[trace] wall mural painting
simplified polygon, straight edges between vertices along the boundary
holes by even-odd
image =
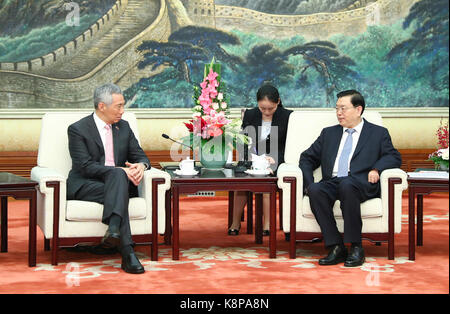
[[[289,107],[334,107],[336,92],[354,87],[362,92],[372,107],[447,107],[449,99],[449,4],[447,0],[259,0],[97,0],[85,1],[47,0],[0,0],[0,108],[92,108],[92,94],[94,87],[109,80],[123,87],[129,108],[187,108],[192,106],[193,85],[202,81],[204,63],[209,63],[213,57],[222,65],[222,77],[226,84],[232,107],[254,107],[256,90],[263,82],[271,82],[279,87],[285,105]]]

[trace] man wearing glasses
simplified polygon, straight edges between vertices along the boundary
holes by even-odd
[[[389,133],[386,128],[372,124],[361,117],[365,108],[365,102],[363,96],[357,91],[353,90],[341,91],[337,96],[336,113],[339,124],[331,127],[324,128],[315,142],[301,154],[299,165],[303,173],[305,192],[309,197],[311,208],[320,227],[323,235],[325,244],[329,252],[327,256],[319,260],[319,265],[334,265],[344,262],[344,266],[349,267],[359,266],[364,263],[365,257],[361,242],[362,221],[361,217],[360,204],[371,198],[380,197],[380,175],[383,170],[401,167],[401,157],[398,151],[393,147]],[[339,233],[333,213],[333,206],[336,200],[340,200],[342,213],[344,221],[344,238]],[[320,182],[314,184],[313,171],[321,165],[323,178]],[[351,248],[349,254],[344,243],[351,243]]]

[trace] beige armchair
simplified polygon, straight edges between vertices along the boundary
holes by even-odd
[[[66,200],[66,180],[71,167],[71,158],[69,152],[67,130],[69,125],[90,114],[89,112],[78,113],[46,113],[42,119],[42,127],[40,137],[37,166],[32,169],[31,178],[39,183],[37,206],[37,223],[44,234],[47,250],[50,238],[52,241],[52,264],[57,265],[59,248],[70,247],[86,243],[99,243],[107,228],[101,221],[103,210],[103,205],[92,202],[72,200]],[[152,243],[151,256],[153,261],[158,259],[158,235],[165,232],[165,193],[170,187],[170,176],[166,173],[154,168],[145,171],[143,181],[138,188],[140,197],[131,198],[129,204],[130,227],[134,241],[138,244]],[[128,121],[139,142],[139,137],[136,118],[133,113],[125,113],[122,118]]]
[[[311,210],[308,196],[303,196],[303,178],[299,163],[300,154],[310,146],[317,138],[323,128],[337,124],[335,111],[315,112],[298,111],[291,114],[288,128],[285,155],[285,163],[278,167],[278,187],[283,190],[282,197],[283,219],[282,224],[284,233],[290,233],[290,258],[296,258],[296,241],[311,241],[321,238],[321,230]],[[382,172],[380,179],[381,183],[381,197],[368,200],[360,205],[363,224],[363,237],[377,243],[388,242],[388,259],[394,259],[394,233],[401,233],[402,191],[407,188],[407,174],[400,169],[389,169]],[[366,110],[363,117],[370,122],[382,126],[382,118],[378,112]],[[333,209],[339,231],[343,232],[343,221],[339,201],[335,202]],[[320,166],[314,173],[315,182],[321,181],[322,176]]]

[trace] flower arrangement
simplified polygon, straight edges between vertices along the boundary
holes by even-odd
[[[233,150],[237,143],[248,144],[250,138],[240,133],[240,128],[242,123],[241,119],[230,119],[229,114],[229,100],[226,95],[225,83],[221,82],[220,73],[221,65],[214,62],[214,57],[210,64],[205,64],[204,78],[203,82],[194,86],[194,92],[193,96],[194,104],[192,118],[188,123],[184,123],[190,133],[188,137],[183,138],[184,142],[194,143],[194,148],[196,140],[200,142],[201,154],[201,160],[202,164],[206,165],[208,156],[216,161],[211,167],[220,167],[219,164],[225,164],[226,160],[225,150]]]
[[[448,129],[449,127],[448,120],[446,124],[443,124],[442,118],[440,124],[440,125],[436,133],[438,140],[438,150],[429,155],[429,160],[433,161],[436,169],[447,170],[448,172],[449,166],[449,136]]]
[[[213,137],[222,135],[226,126],[233,122],[228,117],[228,104],[226,100],[224,92],[225,88],[224,83],[220,83],[220,77],[218,72],[220,72],[220,64],[214,64],[214,58],[211,64],[205,66],[205,74],[203,82],[200,84],[201,90],[198,86],[194,86],[194,97],[193,118],[190,122],[185,124],[189,131],[195,136],[199,136],[203,139],[209,139]]]

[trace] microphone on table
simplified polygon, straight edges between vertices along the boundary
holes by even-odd
[[[176,143],[184,146],[190,148],[188,149],[192,150],[192,146],[187,145],[181,142],[175,140],[171,138],[166,134],[162,134],[162,137],[166,139],[170,140]]]

